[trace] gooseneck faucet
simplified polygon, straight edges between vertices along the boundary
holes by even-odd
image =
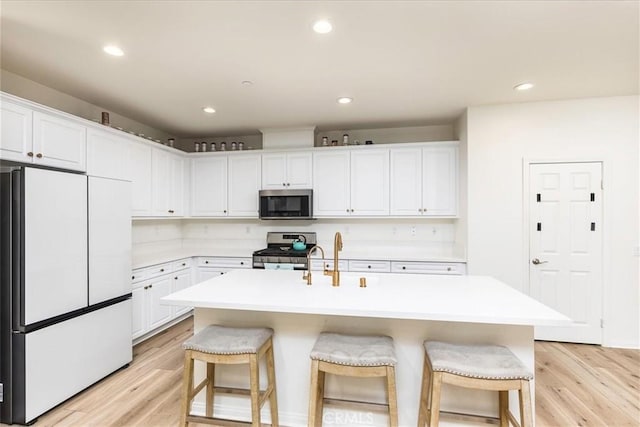
[[[332,275],[332,286],[340,286],[340,282],[339,259],[338,252],[342,250],[343,248],[342,236],[340,232],[336,232],[334,238],[334,262],[333,271],[325,271],[325,275]]]
[[[325,255],[323,248],[318,245],[316,245],[310,249],[307,255],[307,271],[303,273],[303,280],[307,280],[307,285],[311,285],[312,283],[311,261],[311,257],[312,253],[316,251],[318,249],[321,251],[322,259],[324,259]]]

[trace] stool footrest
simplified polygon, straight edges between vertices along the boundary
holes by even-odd
[[[323,401],[326,404],[340,406],[350,406],[348,407],[364,410],[370,410],[384,412],[388,412],[389,405],[384,403],[380,403],[357,401],[345,399],[329,398],[324,398]]]
[[[186,417],[187,422],[192,422],[213,425],[223,427],[251,426],[253,424],[249,421],[237,421],[225,419],[204,417],[204,416],[190,415]]]

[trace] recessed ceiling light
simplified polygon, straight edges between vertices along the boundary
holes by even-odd
[[[341,104],[348,104],[352,102],[353,100],[352,98],[348,97],[341,97],[337,99],[337,102]]]
[[[530,89],[534,87],[534,84],[533,84],[529,82],[525,82],[514,86],[514,90],[521,91],[529,90]]]
[[[248,80],[245,80],[240,83],[244,86],[249,86],[253,85],[253,82]]]
[[[332,25],[329,21],[325,20],[317,20],[313,25],[313,30],[317,33],[321,34],[325,34],[331,32],[332,30]]]
[[[103,47],[104,52],[113,56],[123,56],[124,54],[123,50],[117,46],[113,45],[108,45]]]
[[[216,110],[214,108],[210,107],[204,107],[203,110],[204,112],[209,113],[211,114],[216,112]]]

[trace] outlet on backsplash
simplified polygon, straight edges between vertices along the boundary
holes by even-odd
[[[416,226],[411,226],[410,229],[410,234],[412,237],[416,237],[417,233],[416,228]]]

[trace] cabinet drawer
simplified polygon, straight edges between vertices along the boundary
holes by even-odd
[[[153,277],[169,273],[173,271],[173,267],[172,263],[166,263],[164,264],[160,264],[155,266],[149,267],[150,273],[151,271],[151,276],[149,277]]]
[[[202,267],[221,267],[234,269],[247,268],[252,268],[252,258],[228,257],[199,257],[197,266]]]
[[[172,265],[172,269],[173,271],[177,271],[185,269],[190,268],[192,264],[192,259],[190,258],[186,258],[178,261],[175,261]]]
[[[132,282],[135,283],[145,280],[152,276],[152,272],[151,268],[147,267],[146,268],[142,268],[133,270],[131,278],[132,278]]]
[[[463,263],[412,262],[405,262],[391,261],[391,272],[396,273],[432,274],[465,275],[465,268]]]
[[[348,266],[349,264],[349,271],[358,272],[366,272],[370,271],[372,272],[389,273],[391,270],[391,263],[388,261],[377,261],[355,260],[350,260]]]
[[[324,260],[316,259],[311,261],[311,266],[312,270],[322,270],[326,269],[329,270],[333,270],[334,263],[333,260]],[[338,266],[340,271],[348,271],[348,265],[349,267],[348,261],[344,260],[339,260],[339,264]]]

